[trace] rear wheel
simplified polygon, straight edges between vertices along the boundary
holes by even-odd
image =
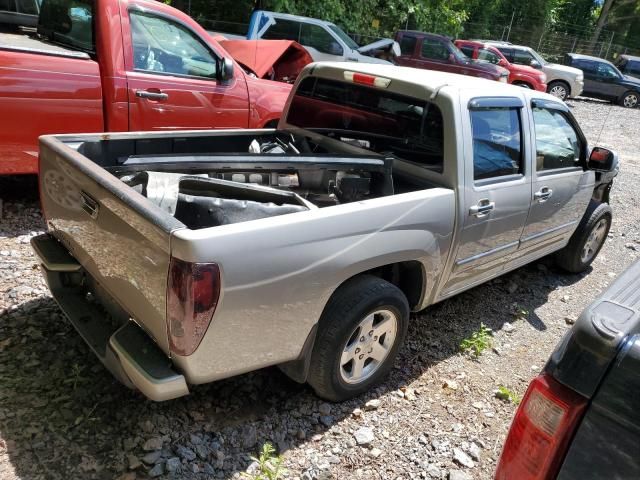
[[[397,353],[405,337],[408,325],[409,309],[406,297],[396,286],[377,277],[367,275],[352,279],[346,283],[332,296],[321,318],[318,333],[311,360],[308,382],[320,397],[333,401],[342,401],[363,393],[384,378],[392,367]]]
[[[626,108],[634,108],[638,106],[640,102],[640,94],[631,91],[625,93],[620,99],[620,105]]]
[[[568,86],[565,82],[559,81],[550,82],[547,88],[548,93],[555,96],[561,100],[565,100],[569,95],[570,91]]]
[[[586,270],[596,257],[604,244],[609,232],[612,221],[612,211],[609,205],[596,202],[592,200],[585,215],[570,240],[567,246],[556,254],[556,263],[562,268],[573,273],[578,273]]]

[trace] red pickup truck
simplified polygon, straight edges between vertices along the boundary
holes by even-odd
[[[401,55],[394,60],[399,65],[466,75],[504,82],[508,82],[508,71],[502,67],[485,62],[474,60],[468,57],[455,46],[450,39],[444,36],[435,34],[415,31],[397,31],[395,38],[396,42],[400,45]]]
[[[36,38],[20,35],[0,34],[0,174],[37,173],[38,136],[50,133],[100,132],[227,128],[260,128],[276,126],[291,87],[285,84],[250,77],[208,33],[187,15],[163,3],[149,0],[43,0]]]
[[[547,91],[546,75],[541,69],[541,65],[537,63],[537,68],[529,66],[510,63],[502,53],[494,46],[479,41],[467,40],[457,40],[453,43],[466,55],[475,60],[480,60],[501,66],[509,71],[508,83],[543,92]]]

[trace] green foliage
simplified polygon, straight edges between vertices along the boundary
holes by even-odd
[[[263,446],[258,458],[254,457],[250,457],[253,461],[258,463],[257,471],[251,474],[247,473],[243,474],[244,478],[251,480],[281,480],[287,472],[282,465],[283,463],[283,457],[274,455],[276,451],[272,444],[267,442]]]
[[[521,400],[519,396],[507,387],[500,385],[496,393],[496,397],[500,399],[514,404],[518,406]]]
[[[460,345],[461,352],[467,353],[476,358],[478,358],[482,352],[491,346],[493,342],[491,329],[487,327],[482,323],[479,330],[473,333],[471,337],[463,340]]]
[[[526,309],[520,306],[516,303],[514,303],[513,306],[513,314],[516,320],[525,319],[529,316],[529,311]]]

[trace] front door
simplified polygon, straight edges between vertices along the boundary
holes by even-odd
[[[452,62],[451,57],[451,53],[446,43],[437,38],[423,37],[416,61],[415,67],[454,73],[462,73],[457,65]]]
[[[471,100],[469,120],[472,140],[465,145],[465,174],[463,224],[459,240],[459,245],[450,277],[444,288],[442,296],[449,296],[495,276],[502,271],[509,254],[517,250],[530,207],[531,187],[531,177],[527,167],[527,159],[529,122],[522,98],[476,98]]]
[[[564,106],[554,102],[542,103],[534,103],[532,111],[535,133],[534,146],[536,153],[536,160],[534,164],[532,201],[529,216],[521,240],[520,264],[527,263],[532,257],[538,257],[556,250],[566,244],[584,214],[593,192],[594,180],[594,173],[585,170],[587,150],[586,142],[575,121]]]
[[[249,118],[249,103],[245,80],[237,68],[233,78],[223,84],[217,80],[217,70],[220,58],[200,36],[183,25],[147,10],[143,11],[132,10],[128,12],[131,35],[131,55],[127,73],[130,130],[163,130],[229,128],[247,128]]]

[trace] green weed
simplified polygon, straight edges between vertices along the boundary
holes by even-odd
[[[463,340],[460,344],[461,351],[469,354],[475,358],[478,358],[482,352],[491,346],[493,342],[491,329],[487,327],[482,323],[479,330],[473,333],[471,337]]]
[[[276,451],[271,443],[267,442],[263,446],[258,458],[254,457],[250,458],[259,464],[255,472],[250,474],[246,473],[243,474],[244,478],[251,480],[280,480],[287,472],[282,465],[283,465],[283,457],[274,455]]]

